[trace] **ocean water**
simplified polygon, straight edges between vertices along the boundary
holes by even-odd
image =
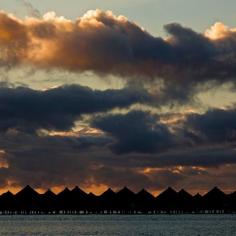
[[[167,235],[182,236],[196,236],[200,235],[215,236],[227,236],[236,235],[236,215],[82,215],[78,216],[60,215],[55,216],[0,216],[0,235],[21,236],[35,235],[40,236],[44,235],[57,236],[61,236],[98,235],[122,235],[126,236],[139,235],[158,235],[163,236]]]

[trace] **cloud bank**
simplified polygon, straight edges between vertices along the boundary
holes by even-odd
[[[78,85],[65,86],[67,85],[43,91],[39,91],[24,87],[11,88],[5,87],[0,87],[0,113],[2,114],[0,118],[0,132],[5,132],[10,129],[15,129],[30,132],[34,132],[41,129],[65,131],[73,128],[75,121],[77,121],[81,115],[91,114],[101,112],[105,112],[117,108],[127,108],[132,105],[138,103],[148,104],[152,99],[150,95],[144,90],[138,90],[126,88],[118,90],[106,90],[104,91],[94,90]]]
[[[1,187],[10,186],[22,186],[28,183],[35,187],[41,188],[67,185],[72,186],[78,184],[85,188],[92,186],[110,186],[116,188],[128,185],[135,189],[146,187],[152,190],[162,189],[169,185],[177,187],[185,187],[194,191],[207,189],[216,184],[230,190],[235,180],[234,170],[236,165],[235,137],[231,135],[236,132],[236,128],[230,121],[234,119],[235,108],[226,110],[215,109],[200,115],[194,113],[187,115],[184,120],[176,125],[165,124],[161,122],[161,116],[142,111],[133,111],[123,114],[107,114],[91,116],[91,126],[101,131],[95,133],[91,130],[80,130],[72,135],[65,132],[53,132],[49,135],[43,135],[23,129],[16,131],[15,123],[11,125],[7,131],[1,130],[0,144],[0,179]],[[29,124],[34,124],[39,119],[32,115],[31,120],[27,120]],[[35,129],[48,126],[36,125]],[[72,110],[65,114],[69,117]],[[75,131],[69,130],[72,134]]]
[[[66,85],[41,91],[23,87],[0,86],[0,187],[30,185],[43,188],[79,184],[86,188],[92,186],[108,186],[117,188],[127,185],[136,188],[147,187],[152,190],[158,190],[170,185],[192,189],[207,189],[217,184],[224,189],[230,189],[235,181],[236,108],[232,107],[210,109],[204,113],[186,112],[175,114],[168,114],[152,108],[168,103],[182,102],[187,103],[200,91],[231,82],[234,90],[236,74],[236,30],[218,22],[202,34],[176,23],[166,25],[167,38],[157,37],[150,34],[137,24],[122,16],[116,16],[110,11],[104,12],[99,10],[89,11],[83,16],[74,21],[58,16],[52,11],[42,17],[32,8],[37,16],[20,19],[4,12],[0,12],[0,67],[9,69],[26,65],[34,69],[70,71],[80,73],[91,71],[101,77],[112,75],[121,77],[127,84],[123,89],[94,90],[80,85]],[[76,122],[84,122],[83,115],[87,119],[83,128],[76,130]],[[133,108],[137,104],[146,108]]]
[[[33,18],[19,19],[12,15],[2,12],[0,14],[0,24],[1,32],[0,36],[1,60],[1,66],[12,66],[22,64],[29,64],[36,67],[48,69],[53,68],[78,72],[91,71],[102,75],[112,74],[130,78],[142,79],[147,80],[155,78],[163,78],[166,84],[174,83],[191,85],[192,83],[196,84],[207,81],[215,81],[221,83],[228,81],[234,81],[235,74],[236,42],[236,38],[235,29],[230,29],[221,23],[217,23],[204,33],[199,33],[175,23],[169,24],[164,27],[169,36],[166,38],[156,37],[150,34],[141,27],[123,16],[116,16],[110,11],[104,12],[100,10],[89,11],[83,16],[74,21],[59,17],[54,12],[50,12],[39,18]]]

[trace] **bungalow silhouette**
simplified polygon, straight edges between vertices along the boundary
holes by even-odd
[[[0,196],[0,214],[3,215],[17,214],[21,215],[36,214],[200,214],[232,214],[236,213],[236,191],[228,195],[216,187],[214,188],[204,195],[197,194],[193,196],[183,189],[178,192],[170,187],[155,197],[145,189],[135,193],[126,187],[117,192],[115,192],[110,188],[100,195],[98,196],[91,193],[88,194],[78,187],[71,190],[66,188],[57,194],[53,193],[50,189],[45,192],[46,193],[40,194],[29,186],[27,186],[14,195],[9,191]]]

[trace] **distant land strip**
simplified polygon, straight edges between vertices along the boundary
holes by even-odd
[[[225,193],[216,187],[214,188],[204,195],[197,194],[193,196],[183,189],[178,192],[170,187],[168,188],[156,197],[144,189],[143,189],[137,193],[132,192],[129,188],[125,187],[116,193],[110,188],[99,196],[97,196],[92,193],[87,194],[77,186],[71,190],[67,188],[57,194],[53,193],[50,189],[43,194],[40,194],[29,186],[27,186],[14,195],[9,191],[0,196],[0,215],[12,215],[63,214],[236,214],[236,192],[228,194]]]

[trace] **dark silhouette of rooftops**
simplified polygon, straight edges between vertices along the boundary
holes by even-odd
[[[0,196],[0,214],[188,214],[196,214],[200,213],[211,214],[236,213],[236,192],[227,194],[215,187],[201,197],[200,193],[193,196],[183,189],[178,192],[170,187],[165,190],[156,197],[151,194],[147,190],[143,189],[136,193],[125,187],[119,191],[115,192],[110,188],[100,195],[98,197],[92,193],[88,194],[77,186],[71,190],[66,188],[57,194],[53,193],[50,189],[45,192],[46,193],[40,194],[29,186],[27,186],[14,195],[9,191]]]

